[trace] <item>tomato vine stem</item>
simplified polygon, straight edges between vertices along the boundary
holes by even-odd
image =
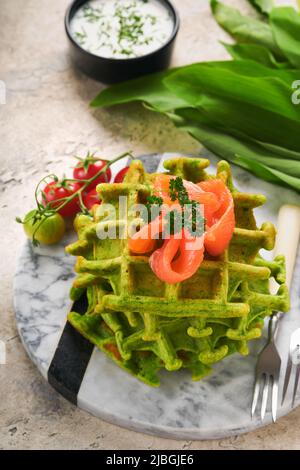
[[[69,182],[84,183],[79,189],[69,196],[56,199],[52,201],[45,206],[39,201],[39,193],[41,184],[50,178],[55,182],[59,182],[59,178],[54,174],[50,174],[42,178],[36,186],[34,195],[37,208],[36,212],[29,218],[23,220],[16,216],[16,222],[23,224],[32,218],[35,219],[34,224],[39,221],[32,235],[32,241],[34,245],[38,245],[38,242],[35,237],[38,230],[45,220],[61,210],[68,204],[76,198],[78,198],[82,212],[88,215],[90,213],[87,208],[83,203],[82,194],[89,185],[104,173],[105,175],[108,168],[113,164],[127,156],[133,159],[132,151],[127,151],[109,161],[94,175],[90,179],[81,180],[69,178],[64,178],[62,182]],[[52,205],[60,201],[63,202],[56,207]]]

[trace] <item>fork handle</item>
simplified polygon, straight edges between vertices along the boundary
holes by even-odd
[[[286,262],[286,283],[289,289],[290,288],[295,264],[300,233],[300,206],[287,204],[280,207],[278,218],[278,233],[275,248],[275,254],[281,254],[285,256]]]
[[[285,204],[280,208],[278,216],[277,227],[277,234],[274,252],[275,256],[280,254],[285,256],[286,266],[286,285],[290,288],[292,279],[300,233],[300,206],[288,204]],[[276,282],[273,279],[270,283],[270,289],[272,294],[276,293],[278,286]]]
[[[276,312],[270,317],[268,325],[268,343],[272,342],[275,340],[278,329],[279,322],[281,318],[284,315],[280,312]]]
[[[300,234],[300,206],[288,204],[281,206],[278,214],[277,231],[276,243],[274,251],[275,256],[280,254],[285,256],[286,264],[286,283],[289,289],[290,288],[292,279],[295,262],[297,254],[297,250]],[[283,315],[281,312],[275,312],[270,318],[268,326],[268,342],[274,341],[278,328],[279,321]],[[272,278],[270,281],[270,290],[272,294],[276,294],[278,287],[276,281]]]

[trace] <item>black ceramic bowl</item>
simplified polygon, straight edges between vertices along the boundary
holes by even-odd
[[[158,0],[167,7],[174,20],[174,26],[172,34],[168,41],[158,49],[146,55],[134,58],[129,58],[121,59],[101,57],[87,51],[80,46],[72,36],[70,26],[71,21],[77,10],[88,0],[74,0],[68,9],[65,16],[65,28],[70,44],[70,50],[72,62],[83,72],[92,78],[105,83],[111,84],[131,79],[143,75],[163,70],[169,66],[175,39],[179,28],[179,17],[177,12],[169,0]]]

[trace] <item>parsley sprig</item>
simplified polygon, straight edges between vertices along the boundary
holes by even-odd
[[[201,211],[200,205],[196,200],[191,200],[185,187],[181,176],[170,180],[169,187],[169,195],[173,203],[177,201],[183,210],[175,209],[168,212],[165,216],[167,223],[166,227],[164,229],[163,235],[169,234],[174,235],[184,228],[188,230],[190,234],[197,237],[202,237],[204,230],[205,220]],[[147,198],[148,219],[151,218],[154,212],[152,208],[157,207],[161,209],[163,205],[163,198],[152,195]]]
[[[184,186],[183,181],[181,177],[176,177],[175,179],[171,179],[169,185],[169,192],[171,200],[174,201],[178,200],[179,204],[183,207],[184,205],[189,203],[191,202],[189,198],[188,193],[185,187]]]

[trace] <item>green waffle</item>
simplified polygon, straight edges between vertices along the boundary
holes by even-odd
[[[229,164],[224,161],[219,162],[216,176],[209,175],[205,170],[209,165],[209,161],[205,159],[181,157],[165,161],[164,165],[169,174],[178,176],[196,183],[211,178],[221,178],[232,192],[235,208],[236,226],[229,248],[220,257],[212,257],[206,254],[203,262],[197,272],[189,280],[173,285],[161,282],[150,269],[148,256],[130,254],[126,239],[98,239],[96,232],[98,223],[116,228],[118,235],[130,220],[127,214],[122,220],[105,221],[94,213],[94,220],[84,215],[78,215],[74,223],[79,240],[65,248],[67,252],[78,257],[74,270],[78,273],[71,290],[71,299],[76,300],[86,292],[88,300],[88,308],[84,316],[72,311],[68,317],[70,323],[85,337],[107,354],[120,366],[149,385],[156,386],[160,384],[158,373],[161,369],[175,371],[181,368],[190,369],[193,380],[199,380],[209,373],[213,364],[233,353],[248,354],[248,342],[260,337],[265,317],[270,316],[273,310],[287,311],[289,307],[289,296],[285,281],[285,265],[283,256],[278,256],[270,263],[259,255],[259,249],[273,250],[276,232],[274,226],[267,221],[258,229],[252,210],[265,203],[265,196],[238,192],[233,186]],[[113,204],[118,210],[119,196],[126,196],[128,204],[144,203],[153,191],[153,180],[155,175],[146,173],[141,162],[134,159],[123,183],[98,185],[97,190],[103,202]],[[274,277],[279,285],[277,295],[271,295],[268,286],[270,277]]]

